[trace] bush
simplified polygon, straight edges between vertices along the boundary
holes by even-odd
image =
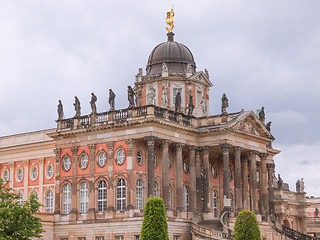
[[[146,203],[144,211],[144,217],[142,226],[141,231],[141,240],[169,240],[168,233],[168,226],[166,218],[166,213],[163,199],[155,197],[149,197]]]
[[[257,220],[255,215],[252,211],[246,210],[248,211],[243,211],[239,213],[236,219],[235,225],[234,228],[234,240],[261,240],[261,235]]]

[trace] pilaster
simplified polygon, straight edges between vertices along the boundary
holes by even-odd
[[[269,207],[269,212],[272,217],[276,216],[275,215],[275,210],[274,197],[273,180],[273,176],[275,167],[274,163],[272,164],[267,164],[268,176],[268,189]]]
[[[70,222],[75,222],[77,219],[77,200],[78,202],[77,195],[77,174],[78,150],[78,146],[73,146],[72,148],[71,146],[72,156],[72,175],[71,194],[71,210],[69,215],[70,217]]]
[[[177,143],[176,146],[176,209],[179,211],[183,211],[184,209],[184,204],[183,199],[184,201],[183,195],[184,197],[183,186],[183,169],[182,154],[182,150],[184,146],[185,145],[181,143]]]
[[[55,155],[55,199],[55,203],[54,214],[56,215],[60,215],[60,165],[61,149],[59,148],[57,148],[53,150]]]
[[[250,167],[250,184],[251,202],[251,209],[256,213],[258,213],[258,209],[257,194],[257,163],[256,158],[257,152],[253,151],[250,151],[249,153]]]
[[[241,162],[241,154],[242,148],[238,146],[236,147],[235,148],[235,208],[237,212],[239,212],[243,209],[242,192],[242,181]]]
[[[244,210],[248,210],[250,209],[249,194],[249,190],[248,171],[248,158],[247,156],[243,159],[242,163],[241,168],[242,166],[242,184],[243,182],[242,188],[242,192],[243,208]]]
[[[112,141],[108,142],[107,141],[108,153],[108,180],[107,203],[107,211],[112,212],[114,211],[114,197],[113,178],[113,170],[114,158],[113,160],[114,152],[114,142]]]
[[[27,201],[28,197],[28,187],[29,171],[29,160],[25,160],[23,161],[24,167],[24,172],[23,176],[24,184],[24,188],[23,201]]]
[[[201,154],[201,148],[197,148],[196,151],[196,203],[197,211],[198,213],[202,212],[202,191],[201,174],[201,158],[200,160]]]
[[[147,165],[148,173],[148,195],[146,196],[154,196],[155,192],[155,178],[154,159],[154,149],[155,139],[157,139],[153,136],[148,136],[144,138],[147,144],[148,152],[148,161]]]
[[[134,173],[134,169],[135,165],[134,160],[135,152],[136,154],[135,147],[136,141],[133,139],[128,139],[127,141],[126,139],[127,151],[127,161],[128,181],[128,209],[132,209],[135,208],[136,204],[136,194]]]
[[[164,202],[165,208],[168,209],[170,208],[169,197],[169,155],[169,147],[170,141],[168,140],[163,140],[162,143],[162,161],[161,165],[162,175],[162,195]]]
[[[89,219],[93,219],[95,218],[94,213],[95,215],[95,203],[96,199],[95,198],[94,184],[95,162],[95,156],[96,144],[90,144],[88,145],[89,149],[89,158],[90,164],[89,162],[90,168],[90,173],[89,189],[89,201],[88,212],[89,216],[88,217]]]
[[[229,151],[231,147],[231,145],[226,143],[227,144],[221,144],[220,146],[223,152],[223,193],[224,199],[230,199],[230,175],[229,170],[230,172],[229,165]],[[229,208],[232,206],[224,206],[224,208],[229,207]]]
[[[189,196],[190,202],[190,210],[194,212],[196,212],[197,208],[196,199],[196,157],[195,159],[196,147],[194,146],[190,146],[189,149],[190,159],[190,165],[189,169],[190,177],[189,183],[190,181],[190,198]]]
[[[268,187],[267,178],[267,164],[266,162],[268,154],[264,153],[262,154],[261,155],[261,166],[260,185],[260,189],[261,193],[262,201],[263,211],[262,214],[268,213],[269,211],[269,207],[268,200],[269,202],[268,192],[267,185]]]
[[[209,200],[209,191],[210,193],[209,184],[209,147],[205,146],[202,150],[203,150],[203,199],[204,211],[210,211]]]
[[[39,165],[39,170],[38,174],[39,178],[39,194],[38,201],[43,205],[44,205],[46,204],[42,201],[46,198],[43,197],[43,184],[44,172],[43,168],[44,170],[44,158],[40,158],[38,159]],[[43,212],[43,206],[41,206],[39,210],[41,211],[39,212]]]

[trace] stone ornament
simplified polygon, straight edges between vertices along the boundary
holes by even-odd
[[[162,93],[161,101],[161,105],[163,108],[167,108],[168,106],[168,89],[167,84],[163,84]]]
[[[191,95],[189,95],[188,111],[188,116],[192,116],[193,112],[193,111],[195,107],[193,103],[193,96]]]
[[[204,96],[202,96],[202,98],[200,102],[200,105],[203,112],[203,115],[206,115],[207,113],[207,109],[206,100]]]
[[[265,116],[264,107],[262,107],[259,113],[259,118],[262,123],[265,124]]]
[[[271,124],[272,122],[271,121],[266,124],[266,128],[270,133],[271,131]]]
[[[90,103],[92,111],[92,114],[96,114],[97,112],[96,104],[97,100],[97,98],[95,94],[93,93],[91,93],[91,99]]]
[[[128,95],[129,107],[127,108],[133,108],[135,104],[133,103],[135,102],[134,98],[135,94],[134,91],[131,86],[128,86],[128,91],[127,89]]]
[[[156,95],[156,91],[153,85],[151,83],[148,87],[149,93],[147,95],[147,104],[150,105],[154,105],[154,100]]]
[[[59,120],[63,120],[64,115],[62,102],[63,101],[59,100],[59,104],[57,105],[58,119]]]
[[[278,188],[281,189],[283,184],[283,181],[281,177],[280,178],[280,174],[278,174]]]
[[[168,68],[166,64],[167,63],[162,63],[162,72],[168,72]]]
[[[223,93],[222,99],[222,103],[221,110],[222,114],[226,115],[227,113],[227,107],[229,107],[228,103],[228,99],[225,93]]]
[[[175,110],[176,112],[180,112],[181,110],[181,96],[180,91],[178,91],[175,98]]]
[[[115,94],[112,90],[113,89],[109,89],[109,99],[110,111],[114,111],[115,109],[115,99],[116,95]]]
[[[74,105],[76,114],[75,113],[75,117],[80,117],[81,115],[81,109],[80,102],[77,96],[75,96],[75,101],[73,105]]]

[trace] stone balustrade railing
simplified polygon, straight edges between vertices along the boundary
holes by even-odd
[[[291,239],[304,240],[320,240],[319,238],[312,236],[307,235],[290,228],[286,227],[286,226],[281,224],[278,222],[274,221],[274,228],[275,230],[283,235],[284,235]]]
[[[320,227],[320,217],[308,217],[307,219],[307,223],[313,225],[319,225]]]
[[[192,223],[191,228],[192,234],[211,239],[227,239],[227,237],[225,233],[211,229],[201,226],[195,223]]]
[[[138,120],[144,118],[148,118],[163,119],[167,121],[180,124],[186,126],[196,128],[207,126],[219,125],[224,123],[222,115],[211,116],[205,117],[199,117],[189,116],[185,114],[180,112],[176,112],[168,109],[162,108],[152,105],[130,108],[88,115],[84,115],[80,117],[75,117],[56,121],[58,130],[67,129],[78,129],[99,126],[111,124],[115,124],[132,121]],[[227,122],[232,120],[236,117],[232,114],[227,116]]]

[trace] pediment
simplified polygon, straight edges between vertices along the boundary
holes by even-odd
[[[250,112],[244,116],[236,121],[234,125],[231,128],[240,132],[241,132],[253,135],[260,137],[269,138],[273,138],[271,134],[256,116],[253,112]]]
[[[189,79],[197,82],[210,87],[213,86],[208,77],[203,71],[199,71],[201,72],[196,72],[192,75],[189,78]]]

